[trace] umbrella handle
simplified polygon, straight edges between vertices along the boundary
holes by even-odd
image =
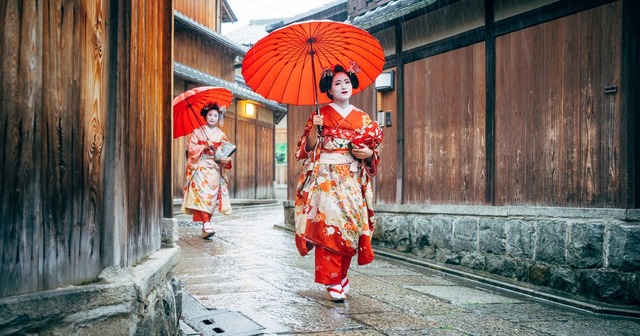
[[[315,65],[314,59],[316,54],[314,50],[313,49],[313,43],[315,42],[315,38],[312,38],[307,41],[308,42],[310,47],[310,51],[309,52],[311,56],[312,76],[314,92],[315,105],[316,109],[316,113],[317,115],[321,115],[318,105],[318,90],[316,78]],[[322,130],[322,126],[317,126],[318,131],[318,135],[321,135]]]
[[[318,135],[321,136],[322,132],[322,126],[317,126]],[[316,105],[316,113],[317,115],[321,115],[321,114],[317,105],[317,102]]]

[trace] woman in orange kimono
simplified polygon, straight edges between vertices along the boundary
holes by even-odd
[[[332,69],[324,69],[319,88],[334,101],[320,109],[320,115],[314,113],[309,119],[297,145],[296,158],[304,163],[305,169],[298,182],[295,201],[296,246],[303,257],[315,246],[315,282],[326,285],[328,300],[343,301],[349,289],[348,271],[353,256],[358,255],[358,265],[364,265],[373,261],[373,252],[371,248],[371,237],[374,226],[371,179],[375,175],[379,157],[378,148],[383,136],[380,127],[365,113],[349,103],[353,88],[358,88],[357,67],[352,63],[348,71],[338,64]],[[317,133],[321,126],[321,135]]]
[[[190,134],[186,145],[187,149],[186,182],[183,190],[182,213],[193,214],[193,222],[203,222],[201,237],[205,239],[215,234],[211,221],[216,206],[221,213],[230,213],[229,209],[222,210],[223,197],[228,197],[228,192],[223,174],[223,169],[232,169],[232,163],[231,158],[225,158],[217,162],[214,158],[215,152],[223,143],[228,141],[227,135],[217,126],[223,124],[224,108],[211,103],[202,108],[201,114],[207,123],[196,129]]]

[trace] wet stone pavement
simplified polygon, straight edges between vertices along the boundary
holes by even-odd
[[[640,335],[640,320],[601,316],[535,300],[524,296],[487,288],[446,273],[412,266],[379,257],[371,264],[363,266],[353,264],[349,273],[351,290],[345,303],[334,303],[325,299],[323,286],[313,283],[314,264],[312,255],[300,257],[295,247],[293,233],[284,230],[284,211],[281,204],[235,208],[231,216],[214,215],[216,235],[207,240],[199,238],[200,226],[190,222],[190,217],[178,214],[181,257],[176,274],[183,287],[183,304],[182,333],[189,335],[489,335]]]

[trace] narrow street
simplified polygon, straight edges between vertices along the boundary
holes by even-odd
[[[200,227],[192,224],[188,216],[178,215],[181,257],[176,274],[183,287],[183,332],[187,335],[488,335],[640,335],[640,320],[602,317],[576,310],[532,300],[527,297],[490,289],[445,273],[414,267],[379,257],[372,264],[365,266],[352,265],[350,273],[351,291],[345,303],[334,303],[325,299],[323,287],[313,282],[314,263],[312,255],[303,258],[298,255],[292,233],[284,231],[283,205],[279,204],[237,208],[231,216],[214,215],[216,234],[210,241],[199,238]]]

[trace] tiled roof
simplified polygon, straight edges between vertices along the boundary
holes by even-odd
[[[353,18],[349,22],[363,29],[368,29],[396,19],[404,17],[412,13],[425,8],[435,3],[438,0],[394,0],[375,8]]]
[[[265,27],[269,26],[274,23],[282,21],[282,19],[265,19],[263,20],[251,20],[249,25],[236,29],[228,33],[224,34],[224,36],[235,43],[242,45],[246,47],[250,47],[254,44],[259,40],[268,34]]]
[[[238,44],[225,37],[183,14],[175,10],[174,11],[174,23],[176,24],[200,33],[209,38],[220,43],[225,46],[235,51],[240,55],[246,54],[248,48]]]
[[[282,118],[287,114],[287,108],[283,105],[279,104],[275,101],[266,99],[248,88],[237,83],[233,83],[210,75],[178,62],[174,62],[174,74],[181,78],[187,79],[191,81],[205,85],[208,85],[227,88],[232,92],[235,97],[255,101],[265,106],[275,114],[275,124],[279,123]]]

